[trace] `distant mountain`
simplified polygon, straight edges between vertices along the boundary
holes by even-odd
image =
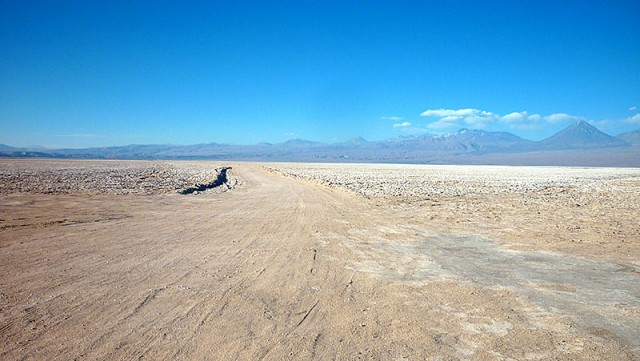
[[[194,159],[272,161],[352,162],[370,162],[472,164],[592,165],[640,166],[640,153],[637,147],[628,144],[640,144],[640,130],[621,134],[617,137],[611,137],[586,122],[577,122],[548,138],[538,142],[527,140],[507,132],[490,132],[479,130],[461,129],[456,132],[444,135],[425,134],[418,136],[405,136],[379,141],[368,141],[361,137],[355,137],[340,143],[329,144],[301,139],[293,139],[279,144],[261,143],[253,145],[242,145],[211,143],[188,145],[139,145],[78,149],[44,149],[38,150],[0,145],[0,157],[27,157],[121,159]]]
[[[471,152],[506,151],[522,150],[534,143],[507,132],[488,132],[480,130],[461,129],[457,132],[444,135],[434,135],[428,134],[416,137],[408,138],[397,138],[386,142],[393,147],[401,147],[406,150],[416,150],[440,152],[456,152],[460,153]]]
[[[585,121],[578,121],[552,136],[537,143],[535,148],[543,150],[588,149],[627,146],[628,143],[620,139],[608,135],[599,130]]]
[[[347,140],[344,144],[358,145],[362,145],[370,143],[367,140],[360,136],[356,136],[358,137],[353,137]]]
[[[123,158],[140,159],[156,159],[161,158],[163,153],[173,149],[179,148],[181,146],[169,145],[137,145],[136,144],[123,146],[76,149],[68,149],[50,150],[47,152],[57,155],[61,155],[66,157],[87,158],[125,159]]]
[[[300,139],[292,139],[292,140],[285,141],[287,142],[277,144],[277,146],[285,148],[296,148],[298,149],[303,148],[307,148],[320,147],[326,145],[325,143],[318,142]]]
[[[623,133],[622,133],[617,136],[617,138],[622,140],[632,145],[640,145],[640,129],[637,130]]]
[[[464,141],[460,142],[457,136],[457,132],[452,134],[439,136],[428,134],[410,138],[400,138],[390,140],[387,144],[388,148],[401,150],[405,152],[421,151],[438,152],[471,152],[476,150],[473,144],[464,144]]]
[[[18,151],[19,149],[17,148],[2,144],[0,144],[0,151],[7,152]]]
[[[454,141],[462,145],[467,149],[478,151],[518,150],[529,146],[532,142],[519,137],[511,133],[505,132],[489,132],[478,130],[461,129],[458,132],[439,137],[445,139],[450,142]]]

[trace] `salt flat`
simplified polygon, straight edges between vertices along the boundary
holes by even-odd
[[[493,239],[509,243],[510,248],[546,251],[555,250],[617,262],[640,263],[640,224],[637,220],[640,213],[640,168],[525,167],[434,165],[402,165],[296,164],[267,165],[267,168],[291,177],[312,180],[333,188],[349,190],[394,211],[395,215],[404,215],[408,222],[429,220],[429,229],[448,232],[481,234]]]
[[[605,169],[381,165],[273,164],[230,164],[199,162],[129,162],[1,160],[0,173],[0,358],[121,359],[144,358],[235,359],[427,358],[456,359],[636,359],[640,353],[640,288],[639,263],[640,169]],[[179,195],[176,190],[210,180],[221,165],[231,165],[234,188],[211,190],[195,195]]]

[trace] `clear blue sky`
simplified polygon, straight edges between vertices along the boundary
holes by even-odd
[[[174,2],[162,1],[3,1],[0,7],[0,143],[18,146],[78,147],[159,143],[190,144],[211,142],[248,144],[300,138],[329,142],[342,141],[357,135],[373,140],[413,134],[450,132],[462,127],[509,131],[530,139],[541,139],[577,119],[585,119],[611,134],[640,128],[640,25],[640,1],[391,1],[387,2],[249,1]]]

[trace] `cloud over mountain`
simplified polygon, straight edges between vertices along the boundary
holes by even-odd
[[[640,124],[640,113],[639,113],[625,119],[625,122],[632,124]]]
[[[433,109],[422,112],[421,116],[429,118],[438,118],[434,121],[428,124],[426,128],[437,130],[447,130],[456,129],[463,127],[484,128],[493,124],[498,124],[517,129],[530,128],[538,128],[548,124],[557,124],[565,122],[573,122],[586,119],[581,117],[563,113],[556,113],[544,116],[537,113],[530,114],[528,111],[517,111],[502,115],[488,111],[470,108],[463,109]]]
[[[543,117],[543,121],[544,120],[550,123],[558,123],[567,121],[571,121],[573,122],[577,121],[584,120],[584,118],[567,114],[563,113],[556,113]]]
[[[427,128],[441,130],[458,128],[466,126],[472,126],[478,128],[482,128],[495,121],[500,117],[497,114],[477,109],[468,108],[455,110],[449,109],[442,109],[428,110],[421,113],[421,116],[426,117],[432,117],[439,118],[438,120],[427,125]]]

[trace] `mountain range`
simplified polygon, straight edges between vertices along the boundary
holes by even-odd
[[[479,130],[461,129],[456,132],[444,135],[428,134],[410,137],[403,137],[371,142],[357,136],[345,142],[329,144],[300,139],[293,139],[279,144],[261,143],[253,145],[240,145],[211,143],[182,146],[178,145],[133,145],[95,148],[69,149],[16,148],[0,144],[0,157],[42,157],[65,158],[128,159],[201,159],[224,160],[344,162],[378,162],[460,164],[514,164],[549,165],[640,166],[640,129],[613,137],[584,121],[578,121],[548,138],[540,141],[531,141],[507,132],[490,132]]]

